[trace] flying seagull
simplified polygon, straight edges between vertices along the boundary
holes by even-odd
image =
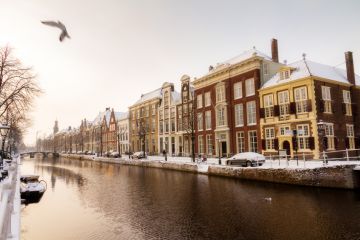
[[[70,40],[70,37],[68,33],[64,24],[59,21],[58,22],[52,21],[42,21],[40,22],[46,25],[59,28],[62,31],[60,36],[59,39],[61,43],[65,38],[66,37],[68,37]]]

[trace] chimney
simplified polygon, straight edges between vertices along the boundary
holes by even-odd
[[[106,107],[106,111],[109,111],[110,109],[110,107]]]
[[[273,61],[278,63],[279,62],[278,51],[278,46],[277,39],[275,39],[273,38],[271,42],[271,46],[272,58]]]
[[[355,76],[353,60],[352,52],[348,51],[349,52],[345,52],[346,69],[347,73],[347,78],[350,83],[354,85],[355,85]]]

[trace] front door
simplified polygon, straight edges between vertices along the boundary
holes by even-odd
[[[227,146],[226,142],[221,142],[222,157],[227,157]]]
[[[286,150],[286,154],[289,155],[290,155],[290,145],[289,141],[285,141],[284,140],[282,149]]]

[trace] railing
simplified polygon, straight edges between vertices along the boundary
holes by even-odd
[[[19,179],[18,162],[18,158],[12,162],[8,170],[8,177],[3,180],[0,184],[0,240],[11,239],[19,239],[20,227],[20,186]]]

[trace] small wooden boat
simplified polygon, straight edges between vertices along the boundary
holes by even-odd
[[[41,198],[46,190],[47,186],[46,182],[43,180],[39,180],[39,176],[37,175],[24,175],[20,177],[20,180],[21,184],[20,189],[21,199],[26,199],[24,200],[28,203],[34,203],[39,202]]]

